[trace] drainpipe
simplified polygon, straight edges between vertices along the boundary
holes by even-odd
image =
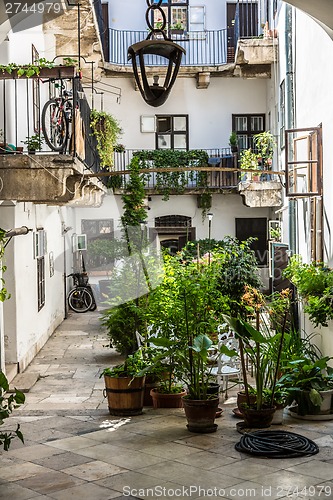
[[[286,6],[285,29],[285,44],[286,66],[286,79],[285,77],[287,107],[286,120],[286,129],[295,129],[295,113],[294,90],[293,44],[292,8],[288,3]],[[289,198],[288,208],[289,216],[289,246],[291,255],[297,253],[297,201]]]
[[[286,118],[286,129],[294,129],[296,125],[295,114],[294,72],[293,55],[293,17],[292,19],[293,8],[288,4],[286,4],[285,31],[286,76],[285,80],[287,109]],[[289,199],[288,204],[289,232],[289,249],[290,255],[296,254],[298,249],[297,203],[295,199]],[[295,330],[299,332],[299,313],[297,301],[294,301],[293,306],[293,321]],[[288,157],[291,158],[292,152],[292,144],[288,141],[289,146]],[[295,298],[296,292],[295,287],[293,287],[293,295]]]

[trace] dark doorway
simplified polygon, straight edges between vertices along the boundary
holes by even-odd
[[[243,3],[227,3],[227,62],[233,63],[235,59],[235,50],[238,38],[242,38],[258,36],[258,6],[257,2],[247,1]]]

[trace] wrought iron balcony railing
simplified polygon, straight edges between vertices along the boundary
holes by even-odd
[[[231,152],[230,148],[217,148],[215,149],[199,149],[207,154],[208,161],[204,164],[199,162],[188,167],[184,166],[176,167],[155,167],[153,159],[144,162],[144,166],[140,171],[145,183],[145,189],[152,194],[164,194],[166,188],[170,193],[177,194],[184,192],[190,193],[211,192],[220,192],[224,190],[235,190],[241,181],[254,182],[279,181],[279,174],[275,171],[239,170],[238,155]],[[118,190],[124,190],[129,182],[131,158],[139,151],[128,149],[121,152],[114,152],[113,170],[109,173],[104,168],[103,175],[108,187]]]
[[[0,72],[0,100],[2,104],[0,111],[0,154],[15,154],[28,153],[28,148],[25,144],[34,136],[41,139],[41,147],[37,149],[39,155],[68,155],[77,157],[93,172],[99,171],[99,158],[96,152],[96,140],[90,128],[90,107],[87,101],[79,78],[75,77],[62,79],[57,76],[51,76],[52,69],[46,71],[46,76],[38,79],[36,75],[29,78],[22,76],[18,78],[14,72],[10,75]],[[69,134],[66,146],[62,151],[55,152],[46,145],[42,130],[42,116],[43,108],[49,99],[62,96],[65,89],[69,92],[72,112],[68,117],[69,123]],[[84,134],[78,134],[78,126],[83,123]],[[77,118],[77,109],[79,113],[79,122]]]
[[[177,43],[186,49],[186,54],[182,60],[182,66],[195,66],[199,65],[212,66],[219,66],[227,63],[227,29],[219,30],[193,31],[180,34],[171,34],[171,38]],[[110,28],[109,32],[110,52],[109,62],[113,64],[125,66],[130,66],[131,64],[127,57],[127,51],[128,47],[140,41],[144,40],[147,36],[147,31],[121,31]],[[146,61],[146,65],[151,66],[160,66],[166,64],[165,59],[155,56],[149,56]]]

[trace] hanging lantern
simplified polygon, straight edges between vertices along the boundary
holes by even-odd
[[[166,101],[175,82],[181,62],[182,55],[186,52],[184,48],[173,42],[167,36],[165,31],[166,25],[166,17],[164,12],[161,8],[162,0],[151,3],[146,0],[148,7],[146,14],[146,21],[150,31],[146,39],[142,41],[132,45],[128,49],[128,59],[132,61],[134,76],[138,87],[144,100],[150,105],[156,107],[160,106]],[[150,56],[158,56],[164,58],[168,61],[167,71],[163,82],[159,81],[161,75],[157,74],[153,76],[153,82],[149,84],[145,64],[145,60]],[[154,10],[158,10],[162,20],[161,28],[154,28],[151,23],[151,14]],[[155,39],[158,35],[163,37],[163,39]]]

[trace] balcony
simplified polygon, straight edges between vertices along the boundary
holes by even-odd
[[[0,98],[3,105],[0,111],[0,176],[2,188],[0,198],[6,200],[26,201],[56,205],[66,204],[99,206],[106,189],[101,180],[91,179],[84,179],[83,174],[87,172],[97,172],[99,168],[99,159],[96,153],[96,144],[90,129],[90,109],[79,79],[74,76],[74,68],[66,68],[66,76],[60,73],[58,68],[44,69],[37,79],[35,75],[28,79],[25,74],[20,77],[14,72],[9,75],[5,72],[0,72]],[[56,152],[46,145],[42,131],[42,111],[45,104],[51,97],[61,97],[65,89],[69,94],[69,100],[72,110],[77,106],[77,110],[69,112],[69,133],[66,146],[63,150]],[[23,144],[33,136],[42,138],[42,146],[32,153]],[[67,69],[71,69],[70,76]]]
[[[230,148],[222,148],[218,149],[204,149],[188,151],[201,159],[190,161],[187,165],[181,164],[181,158],[178,167],[164,165],[159,157],[156,166],[154,160],[154,150],[150,156],[148,151],[127,150],[124,152],[114,153],[114,172],[104,174],[108,180],[108,186],[113,188],[115,194],[122,194],[129,180],[130,164],[133,155],[144,153],[146,160],[141,162],[141,167],[140,171],[143,179],[147,195],[192,194],[200,194],[204,193],[217,194],[240,193],[243,197],[247,206],[265,207],[270,206],[279,206],[281,202],[282,187],[277,174],[273,172],[259,172],[256,177],[251,171],[246,172],[238,168],[237,154],[231,152]]]

